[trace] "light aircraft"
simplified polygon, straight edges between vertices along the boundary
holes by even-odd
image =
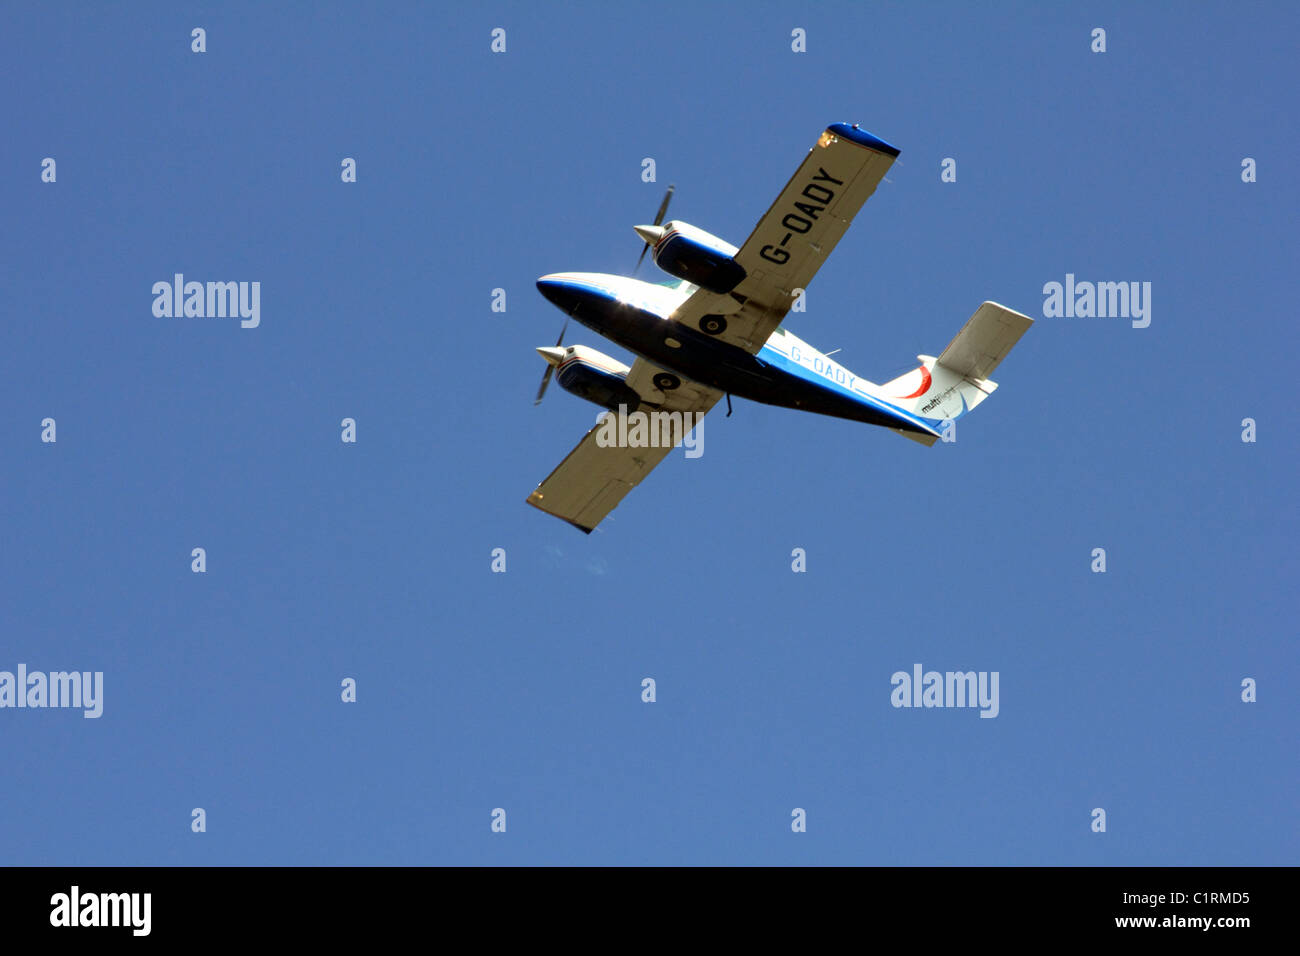
[[[683,221],[661,222],[674,189],[670,187],[652,224],[633,227],[658,266],[674,279],[658,283],[602,273],[555,273],[536,281],[541,293],[570,317],[637,355],[630,368],[586,345],[563,346],[567,317],[555,346],[536,349],[548,363],[537,397],[539,403],[554,372],[562,388],[623,416],[652,411],[702,416],[725,396],[732,396],[886,427],[926,446],[934,445],[944,425],[976,407],[998,387],[989,377],[1033,320],[994,302],[983,302],[939,356],[919,355],[920,366],[882,385],[861,379],[781,326],[781,322],[898,156],[900,150],[857,126],[838,122],[826,128],[781,193],[740,248]],[[599,424],[525,500],[589,534],[671,450],[671,444],[647,447],[598,440]]]

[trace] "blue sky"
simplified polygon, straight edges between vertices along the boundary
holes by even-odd
[[[14,864],[1296,864],[1296,441],[1277,392],[1294,349],[1296,8],[1278,5],[671,5],[597,5],[7,5],[0,14],[3,107],[0,368],[0,669],[103,671],[103,717],[66,710],[0,709],[0,845]],[[700,459],[674,454],[589,538],[523,502],[594,421],[596,408],[554,387],[540,408],[531,401],[562,316],[534,290],[536,277],[562,269],[629,273],[666,184],[678,185],[670,213],[740,245],[826,124],[855,121],[903,150],[899,161],[817,277],[789,327],[860,375],[883,382],[943,347],[984,298],[1038,319],[996,374],[1002,390],[959,425],[957,442],[927,449],[882,429],[738,401],[732,418],[708,417]],[[153,316],[151,286],[179,271],[191,279],[261,282],[261,323]],[[1000,711],[892,708],[890,675],[923,668],[1000,673]],[[1116,318],[1043,318],[1043,288],[1072,272],[1079,280],[1151,282],[1151,326]],[[576,325],[568,339],[630,357]],[[357,183],[340,182],[342,158],[357,159]],[[507,573],[490,573],[491,549],[506,549]],[[192,28],[207,30],[207,53],[190,52]],[[206,548],[207,572],[190,572],[192,548]],[[344,417],[357,420],[357,443],[339,441]],[[1089,571],[1095,547],[1107,549],[1107,573]],[[642,158],[656,159],[658,182],[641,182]],[[492,28],[506,29],[506,53],[490,52]],[[1094,27],[1107,30],[1106,53],[1089,51]],[[1258,182],[1242,183],[1242,158],[1256,159]],[[791,809],[807,811],[807,833],[791,832]],[[807,53],[791,52],[793,28],[807,30]],[[57,182],[41,182],[42,158],[56,159]],[[792,549],[806,549],[807,573],[791,572]],[[957,160],[957,182],[939,181],[945,157]],[[357,703],[339,700],[345,677],[357,681]]]

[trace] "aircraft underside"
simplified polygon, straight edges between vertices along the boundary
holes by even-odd
[[[764,359],[763,354],[753,355],[680,323],[617,301],[569,287],[542,288],[545,296],[582,324],[659,367],[737,397],[762,403],[920,433],[925,431],[900,417],[855,399],[833,388],[791,373]]]

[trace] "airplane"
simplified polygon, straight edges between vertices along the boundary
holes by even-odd
[[[854,374],[783,327],[783,319],[899,155],[898,149],[855,124],[828,125],[778,197],[739,248],[686,222],[662,220],[674,190],[670,187],[652,224],[633,227],[644,243],[637,269],[650,249],[656,266],[674,278],[656,283],[618,275],[577,272],[549,274],[537,280],[539,292],[567,315],[556,345],[536,349],[547,364],[535,404],[540,403],[553,374],[562,388],[622,416],[661,412],[702,416],[726,395],[729,412],[731,396],[882,426],[929,447],[941,437],[944,425],[974,409],[998,387],[989,377],[1033,320],[993,301],[984,301],[939,356],[918,355],[920,366],[880,386]],[[589,534],[671,450],[672,444],[610,443],[598,423],[527,499],[527,503],[562,519]],[[570,317],[637,356],[630,367],[585,345],[562,345]]]

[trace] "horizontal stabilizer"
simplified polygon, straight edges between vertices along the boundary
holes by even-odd
[[[936,360],[963,378],[980,380],[990,378],[995,369],[1032,323],[1033,319],[993,302],[987,301],[982,304]]]

